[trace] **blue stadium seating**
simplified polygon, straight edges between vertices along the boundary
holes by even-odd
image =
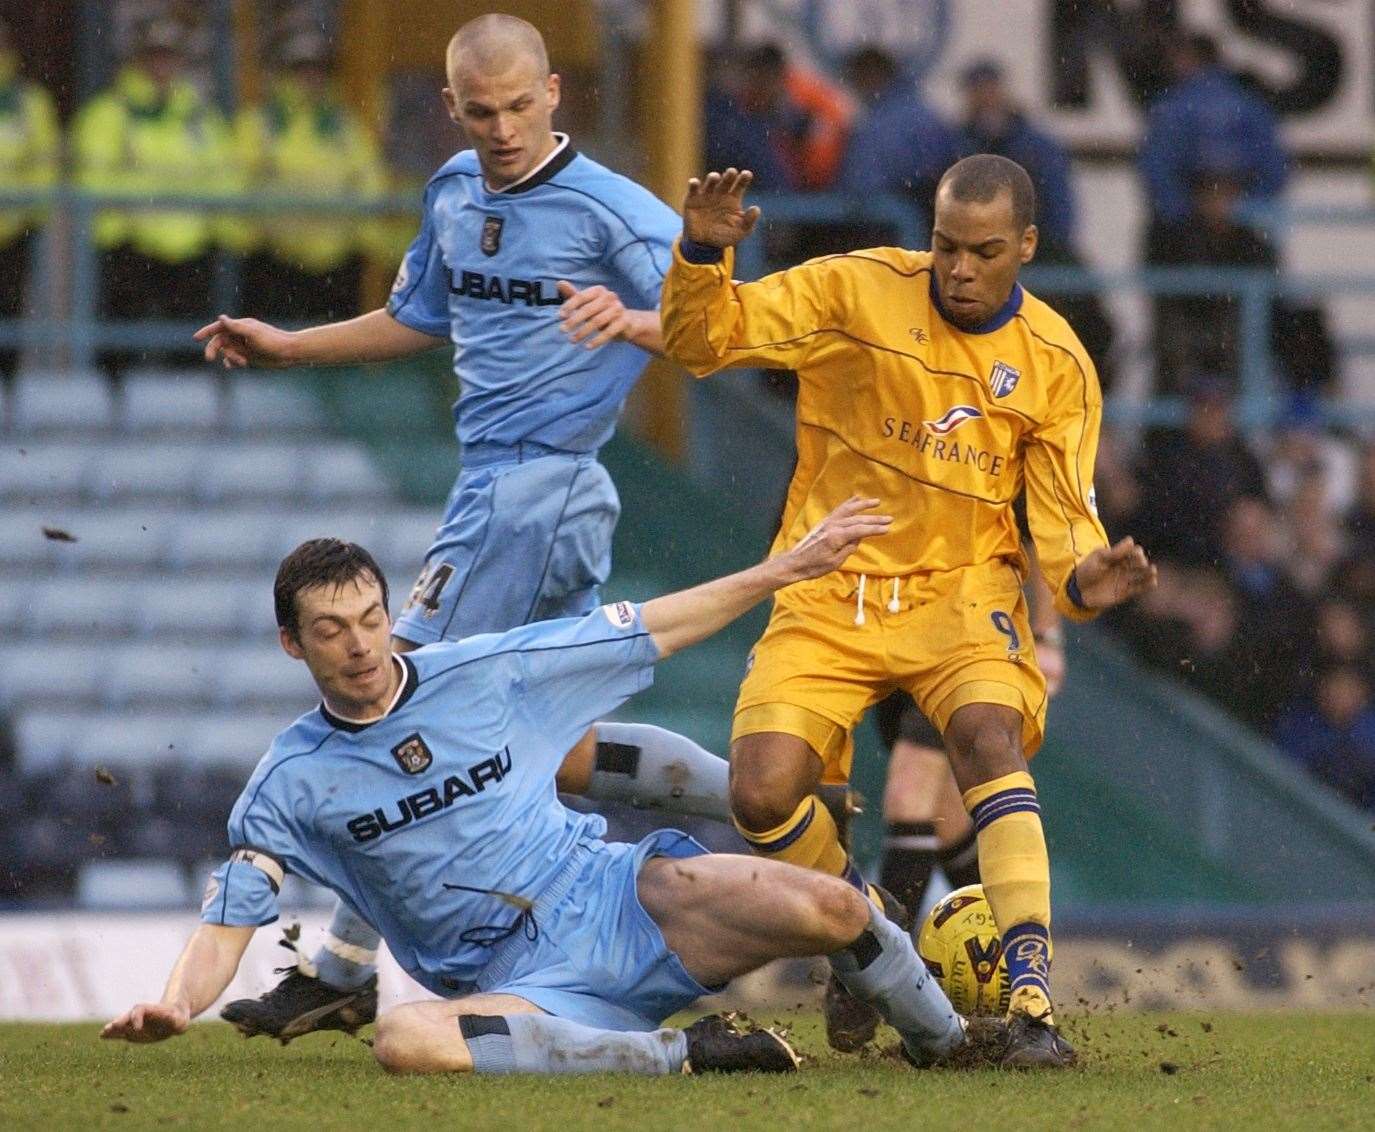
[[[115,401],[110,386],[102,375],[94,373],[63,373],[32,372],[21,375],[16,381],[6,422],[11,435],[42,434],[57,431],[96,431],[110,428],[114,420]]]
[[[116,416],[118,426],[127,432],[160,432],[170,429],[181,431],[212,431],[220,429],[222,415],[220,381],[217,375],[207,369],[182,371],[134,371],[124,378],[122,395]]]

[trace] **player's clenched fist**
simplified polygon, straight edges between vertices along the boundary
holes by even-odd
[[[802,541],[779,557],[780,564],[785,565],[793,582],[818,577],[837,569],[850,557],[864,539],[886,533],[892,524],[891,516],[872,513],[879,504],[879,499],[854,496],[842,503],[812,529]]]
[[[1157,568],[1148,561],[1143,549],[1127,536],[1112,546],[1097,549],[1080,561],[1074,571],[1073,576],[1085,607],[1095,611],[1110,608],[1154,588],[1157,582]]]
[[[102,1030],[100,1038],[110,1040],[123,1040],[135,1043],[149,1043],[163,1040],[181,1034],[187,1029],[190,1019],[189,1012],[183,1007],[159,1003],[137,1004],[124,1014],[108,1023]]]
[[[197,331],[194,336],[195,340],[204,342],[204,357],[211,363],[220,362],[226,368],[242,368],[250,365],[261,367],[281,367],[293,364],[291,353],[294,336],[288,332],[253,318],[233,318],[222,314],[213,322]]]
[[[703,179],[691,178],[683,207],[683,233],[685,239],[701,244],[723,248],[736,245],[751,233],[761,214],[759,206],[744,207],[743,198],[752,181],[753,173],[729,168],[723,173],[710,172]]]

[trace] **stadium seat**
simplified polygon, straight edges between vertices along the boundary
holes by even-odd
[[[23,568],[36,569],[47,566],[55,556],[52,544],[43,536],[44,517],[29,510],[21,511],[0,511],[0,567],[15,569]]]
[[[34,501],[52,499],[74,500],[80,496],[86,484],[86,475],[91,462],[90,449],[83,445],[37,441],[26,444],[21,440],[10,439],[0,449],[0,497],[20,501]]]
[[[170,533],[169,511],[155,506],[136,506],[127,508],[68,508],[54,507],[30,510],[29,523],[39,539],[43,539],[42,528],[47,525],[59,528],[75,538],[74,542],[47,539],[45,560],[55,567],[64,569],[107,568],[146,568],[162,560]]]
[[[221,576],[181,578],[156,575],[125,584],[125,598],[132,610],[131,620],[134,631],[145,637],[172,636],[190,642],[210,636],[262,636],[273,629],[271,595],[268,581],[248,583],[241,579]]]
[[[325,448],[313,453],[305,465],[310,499],[323,502],[346,501],[387,498],[393,494],[392,487],[361,445],[340,444]]]
[[[34,773],[57,765],[65,760],[80,768],[104,766],[123,774],[152,771],[157,765],[182,758],[189,733],[198,721],[191,708],[181,712],[164,708],[146,712],[130,710],[112,712],[96,708],[75,713],[69,704],[57,704],[48,709],[26,709],[17,715],[15,727],[18,766],[26,773]]]
[[[215,701],[224,708],[246,704],[269,705],[282,712],[282,725],[315,705],[320,697],[305,665],[288,657],[275,639],[269,644],[240,646],[217,650],[216,657],[219,662],[215,684]]]
[[[278,559],[273,555],[278,542],[280,515],[270,512],[234,510],[197,515],[189,512],[180,517],[168,538],[167,561],[175,568],[258,569],[275,567]]]
[[[110,427],[114,414],[114,401],[109,383],[102,375],[91,373],[55,373],[32,371],[20,375],[14,386],[8,417],[9,431],[13,436],[39,432],[104,430]]]
[[[105,668],[99,690],[100,697],[106,705],[119,706],[131,704],[165,704],[191,705],[208,703],[212,700],[218,673],[217,649],[181,644],[134,643],[113,648],[105,652]]]
[[[65,712],[25,711],[19,714],[13,726],[18,765],[27,773],[37,773],[48,767],[78,759],[83,741],[90,725],[90,717],[85,714]]]
[[[143,432],[165,430],[206,431],[218,428],[221,418],[220,379],[206,370],[133,372],[126,377],[118,418],[119,426],[126,431]]]
[[[202,714],[191,720],[183,750],[185,757],[200,764],[240,768],[245,777],[267,751],[275,735],[291,723],[292,719],[275,713],[256,714],[236,712],[221,714]]]
[[[64,708],[94,701],[105,676],[108,658],[104,650],[94,649],[85,643],[66,642],[27,641],[0,645],[0,707],[30,706],[46,704]]]
[[[272,563],[274,569],[279,560],[302,542],[313,538],[333,537],[355,542],[371,550],[385,532],[385,515],[378,509],[352,509],[352,510],[306,511],[284,516],[274,533],[276,555]]]
[[[129,584],[119,579],[96,579],[61,576],[40,579],[28,587],[25,597],[26,607],[20,619],[24,632],[32,636],[55,637],[96,637],[121,636],[133,631],[136,608],[130,599]]]
[[[314,394],[294,379],[279,375],[238,375],[230,380],[227,391],[226,408],[226,424],[235,432],[259,436],[273,433],[320,432],[325,428],[326,419],[324,409]]]
[[[129,499],[161,499],[174,500],[191,498],[206,458],[206,448],[190,444],[128,443],[99,449],[93,453],[87,472],[87,491],[92,498],[104,500]]]
[[[220,448],[208,453],[200,472],[197,493],[204,500],[243,500],[260,501],[298,499],[304,497],[305,455],[299,447],[292,445],[239,444]]]
[[[187,877],[181,865],[174,861],[158,859],[93,860],[84,865],[78,876],[76,897],[79,906],[93,910],[182,906],[193,895],[188,892]]]

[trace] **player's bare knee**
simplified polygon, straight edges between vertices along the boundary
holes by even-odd
[[[825,953],[837,950],[853,942],[870,922],[871,905],[854,887],[840,879],[826,876],[817,876],[817,883],[812,886],[811,897],[812,910],[819,939],[819,949]]]
[[[952,749],[951,758],[962,788],[1017,771],[1025,771],[1026,765],[1020,738],[1020,716],[1007,709],[976,711],[966,708],[956,713],[946,734]]]
[[[809,791],[807,783],[797,781],[791,774],[780,774],[758,764],[738,770],[733,762],[730,774],[730,801],[734,818],[748,831],[761,832],[777,828],[790,818]]]
[[[435,1038],[448,1030],[437,1028],[435,1019],[429,1016],[423,1006],[403,1005],[381,1014],[376,1021],[372,1047],[375,1059],[382,1068],[391,1074],[414,1074],[444,1072],[463,1072],[471,1069],[470,1059],[459,1050],[439,1048]],[[457,1020],[446,1023],[453,1026],[453,1034],[457,1037]]]
[[[410,1052],[413,1042],[412,1032],[415,1026],[406,1020],[407,1008],[399,1007],[379,1015],[376,1021],[372,1044],[373,1054],[379,1065],[389,1073],[399,1074],[413,1071],[410,1066]]]

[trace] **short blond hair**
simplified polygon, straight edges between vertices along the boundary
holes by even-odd
[[[539,79],[548,78],[550,71],[547,50],[542,36],[538,29],[524,19],[504,14],[488,14],[476,18],[461,26],[449,42],[446,54],[446,73],[452,86],[461,71],[471,68],[488,75],[502,73],[526,58],[536,64]]]

